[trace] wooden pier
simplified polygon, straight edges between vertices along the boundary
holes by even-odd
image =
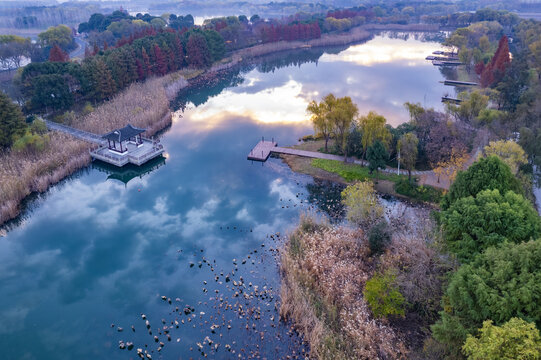
[[[262,140],[256,144],[256,145],[250,152],[247,157],[248,161],[249,160],[264,162],[267,160],[271,153],[279,154],[294,155],[303,157],[314,158],[343,161],[345,157],[331,154],[326,154],[318,152],[308,151],[288,148],[278,147],[276,142]]]
[[[53,130],[65,133],[84,141],[85,141],[99,145],[105,145],[106,141],[101,137],[103,136],[70,127],[62,124],[47,120],[43,120],[49,130]]]
[[[449,80],[445,80],[444,83],[444,85],[455,86],[478,86],[478,83],[461,81]]]
[[[270,141],[266,141],[263,139],[257,143],[255,147],[252,149],[248,155],[248,160],[260,161],[263,162],[267,160],[273,150],[277,147],[277,143],[273,141],[275,140]]]
[[[461,99],[453,98],[447,96],[443,96],[441,101],[444,103],[450,103],[459,104],[463,101]]]

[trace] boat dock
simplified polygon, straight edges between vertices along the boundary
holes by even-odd
[[[450,103],[459,104],[463,101],[460,99],[454,98],[446,96],[443,96],[441,101],[444,103]]]
[[[455,86],[478,86],[478,83],[461,81],[451,80],[445,80],[444,83],[444,85]]]

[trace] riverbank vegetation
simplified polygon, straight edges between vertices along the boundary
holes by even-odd
[[[22,200],[32,193],[44,192],[51,185],[89,164],[91,159],[88,151],[91,145],[68,135],[57,132],[47,132],[45,125],[41,120],[35,119],[32,124],[26,124],[20,110],[5,95],[0,94],[10,106],[10,116],[2,116],[1,119],[11,119],[19,125],[8,124],[11,129],[20,129],[10,137],[13,146],[5,147],[0,154],[0,208],[0,224],[19,215]],[[162,78],[154,78],[142,83],[133,84],[108,102],[96,108],[91,107],[86,115],[69,113],[62,119],[69,125],[95,133],[104,133],[129,123],[137,127],[146,128],[145,135],[149,137],[171,124],[171,114],[169,110],[169,99],[167,95],[167,87],[174,87],[184,79],[177,75],[170,75]],[[1,106],[2,110],[9,108]],[[5,122],[1,120],[0,127]]]
[[[472,24],[451,34],[447,43],[461,49],[461,60],[473,70],[470,75],[480,83],[481,87],[460,94],[461,104],[449,105],[444,113],[407,103],[411,121],[394,129],[385,125],[385,119],[374,113],[365,115],[352,124],[347,141],[348,153],[370,163],[369,150],[377,141],[396,159],[400,150],[405,169],[432,168],[436,179],[445,174],[448,191],[441,195],[440,212],[435,212],[428,236],[412,236],[423,241],[418,244],[397,248],[404,229],[415,233],[418,224],[403,224],[386,214],[378,218],[381,206],[366,193],[369,168],[349,172],[349,164],[316,160],[312,164],[359,182],[352,184],[342,193],[349,225],[331,225],[303,217],[282,250],[284,317],[292,320],[314,345],[313,355],[317,358],[348,358],[501,359],[513,358],[522,359],[541,357],[539,292],[536,285],[540,277],[541,221],[531,196],[533,169],[539,162],[539,68],[537,49],[539,22],[521,20],[495,12],[496,17]],[[328,115],[326,127],[322,126],[320,115],[313,138],[327,139],[331,145],[326,150],[321,139],[320,151],[343,154],[342,141],[334,142],[332,117]],[[392,261],[407,259],[416,249],[424,249],[413,257],[417,260],[429,254],[433,265],[416,278],[406,279],[411,267],[398,265]],[[382,328],[368,328],[369,324],[386,326],[387,333],[374,335],[384,340],[377,344],[357,334],[374,334]],[[416,305],[408,291],[413,287],[426,297]],[[404,318],[411,319],[409,337],[401,332],[400,325]],[[354,325],[349,310],[356,304],[360,307]],[[412,184],[409,180],[400,179],[395,189]],[[400,348],[381,348],[391,341]],[[358,347],[376,352],[357,353]]]

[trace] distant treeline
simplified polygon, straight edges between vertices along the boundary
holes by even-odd
[[[81,22],[89,18],[90,15],[99,11],[99,6],[90,4],[67,4],[56,6],[37,6],[3,9],[0,13],[0,27],[7,28],[27,29],[32,28],[39,28],[41,29],[60,24],[75,26]]]
[[[221,59],[225,54],[224,41],[218,33],[212,30],[193,29],[189,31],[180,32],[170,29],[166,31],[161,30],[139,39],[130,40],[121,47],[98,51],[85,59],[81,64],[74,62],[59,62],[31,63],[23,69],[20,79],[23,95],[27,100],[25,110],[31,112],[45,112],[68,109],[78,100],[100,101],[109,99],[116,93],[136,81],[141,81],[153,75],[163,75],[189,66],[198,68],[208,66],[213,62]]]

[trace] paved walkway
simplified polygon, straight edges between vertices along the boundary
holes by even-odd
[[[92,143],[100,145],[103,145],[107,142],[101,137],[103,136],[77,129],[61,124],[47,120],[44,120],[49,130],[54,130],[62,132],[73,136],[79,139]]]

